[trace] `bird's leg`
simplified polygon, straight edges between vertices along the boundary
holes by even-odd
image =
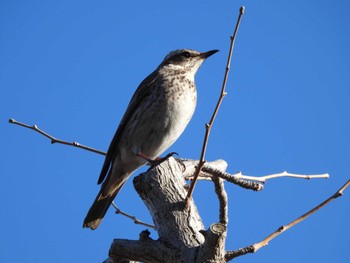
[[[137,156],[145,160],[151,165],[152,165],[153,159],[146,155],[141,152],[139,152],[135,154],[137,155]]]
[[[177,155],[179,155],[175,152],[172,152],[168,154],[164,157],[157,157],[153,159],[146,155],[141,152],[137,153],[136,155],[139,157],[147,161],[150,165],[150,169],[160,164],[165,161],[172,156],[176,154]]]

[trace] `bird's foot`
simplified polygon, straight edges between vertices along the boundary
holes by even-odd
[[[149,169],[151,169],[156,166],[167,160],[169,158],[173,156],[174,155],[179,155],[175,152],[171,152],[164,157],[157,157],[154,159],[153,159],[142,153],[136,153],[138,154],[136,155],[145,160],[149,163],[150,167]]]

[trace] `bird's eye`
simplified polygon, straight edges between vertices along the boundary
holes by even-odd
[[[187,58],[191,57],[191,54],[188,52],[186,51],[181,54],[182,56]]]

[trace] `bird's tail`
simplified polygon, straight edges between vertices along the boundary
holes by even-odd
[[[95,200],[88,212],[87,216],[84,220],[83,227],[86,228],[90,228],[94,230],[99,226],[109,207],[123,185],[125,183],[122,183],[118,188],[114,190],[114,192],[110,195],[103,196],[103,191],[103,187],[102,187]]]

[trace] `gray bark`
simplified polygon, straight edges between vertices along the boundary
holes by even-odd
[[[135,261],[156,263],[161,262],[176,263],[185,262],[197,263],[208,262],[226,262],[225,257],[226,224],[216,223],[210,226],[209,230],[205,230],[202,221],[195,204],[191,199],[186,206],[185,200],[187,193],[184,175],[193,169],[193,165],[187,169],[185,163],[180,163],[171,157],[166,161],[145,173],[139,175],[134,178],[134,187],[146,205],[152,217],[159,236],[158,240],[151,239],[146,232],[141,233],[139,240],[114,239],[110,249],[108,262],[133,262]],[[226,162],[219,162],[217,167],[226,170]]]

